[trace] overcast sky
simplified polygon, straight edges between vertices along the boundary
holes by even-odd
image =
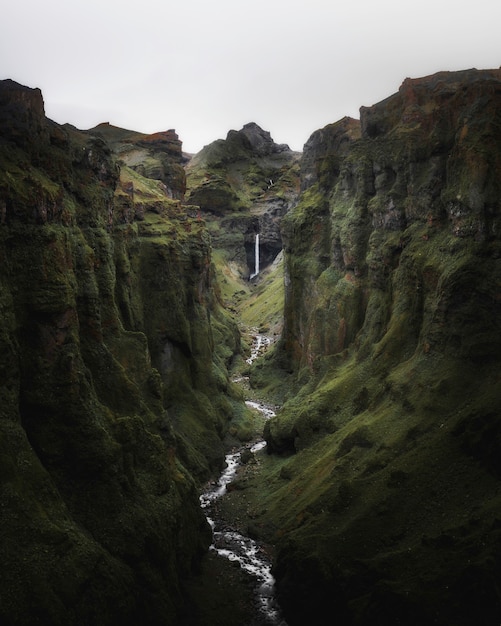
[[[4,0],[1,13],[0,76],[42,90],[47,116],[59,123],[68,122],[84,130],[106,121],[117,126],[148,133],[175,128],[187,152],[196,152],[207,144],[252,120],[270,132],[274,140],[300,151],[312,132],[347,115],[358,117],[359,106],[369,106],[396,92],[406,76],[414,78],[445,70],[498,68],[501,64],[501,4],[500,0],[229,0]]]

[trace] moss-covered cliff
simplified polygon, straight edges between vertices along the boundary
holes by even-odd
[[[291,371],[290,382],[296,391],[267,429],[268,449],[278,455],[262,506],[262,521],[273,525],[278,546],[277,573],[282,602],[290,624],[497,624],[501,613],[499,582],[501,571],[501,411],[501,257],[501,71],[472,70],[404,81],[398,93],[370,108],[362,108],[360,122],[346,118],[313,134],[306,145],[301,170],[302,193],[299,204],[284,218],[285,266],[285,325],[279,359]]]
[[[41,92],[9,81],[0,82],[0,522],[1,526],[0,621],[4,624],[173,624],[182,605],[181,578],[195,566],[210,540],[210,530],[200,509],[194,477],[204,477],[223,460],[222,439],[235,403],[225,367],[240,345],[236,329],[219,306],[214,287],[207,228],[175,200],[184,194],[184,177],[174,149],[169,162],[162,155],[162,175],[151,181],[132,162],[119,168],[103,136],[57,125],[45,118]],[[157,150],[159,138],[140,140]]]

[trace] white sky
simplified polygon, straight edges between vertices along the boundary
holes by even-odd
[[[371,105],[396,92],[406,76],[414,78],[445,70],[498,68],[501,64],[501,4],[500,0],[261,0],[4,0],[1,12],[0,79],[9,78],[30,87],[39,87],[43,93],[47,116],[60,124],[68,122],[83,130],[105,121],[118,126],[147,133],[175,128],[187,152],[196,152],[207,144],[252,121],[269,131],[274,140],[300,151],[312,132],[347,115],[358,117],[358,107]]]

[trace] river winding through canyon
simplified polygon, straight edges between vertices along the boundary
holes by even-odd
[[[261,440],[256,442],[250,447],[246,445],[227,454],[225,460],[226,466],[216,483],[212,483],[208,489],[200,495],[200,502],[213,532],[213,542],[210,548],[229,561],[238,563],[241,568],[255,579],[256,615],[251,626],[287,626],[281,612],[275,596],[275,581],[271,571],[271,562],[262,546],[255,540],[242,534],[230,526],[217,513],[214,506],[217,501],[225,496],[228,487],[236,476],[241,460],[243,452],[250,450],[251,454],[256,454],[265,448],[266,442]],[[255,334],[250,357],[246,360],[249,365],[271,344],[269,337],[259,334]],[[275,414],[274,410],[259,402],[247,400],[246,403],[250,408],[259,411],[267,420]],[[235,382],[242,382],[246,379],[240,378]]]

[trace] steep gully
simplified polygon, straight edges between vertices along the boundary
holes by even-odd
[[[242,460],[242,454],[249,450],[253,454],[257,454],[265,448],[266,442],[260,439],[250,446],[246,445],[227,454],[225,460],[226,467],[217,481],[211,484],[200,496],[201,505],[213,530],[213,542],[211,547],[218,555],[238,564],[247,573],[255,579],[256,614],[252,624],[256,626],[288,626],[283,618],[275,596],[275,581],[271,571],[271,563],[261,545],[253,539],[242,534],[233,528],[220,516],[214,505],[219,499],[224,498],[228,487],[235,477]],[[270,338],[261,334],[256,334],[247,364],[251,364],[270,345]],[[247,400],[246,405],[260,412],[267,420],[275,414],[271,408],[259,402]],[[245,378],[238,378],[235,382],[244,382]]]

